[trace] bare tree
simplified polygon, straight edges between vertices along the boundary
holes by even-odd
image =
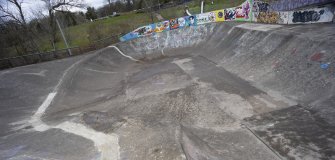
[[[0,17],[3,23],[6,23],[6,30],[8,34],[9,35],[14,37],[8,37],[16,41],[16,43],[14,43],[15,47],[20,46],[21,50],[25,53],[29,51],[33,52],[35,51],[39,51],[39,48],[34,39],[33,33],[31,31],[28,25],[22,8],[22,4],[25,3],[25,0],[7,0],[0,2]],[[18,54],[19,54],[19,49],[16,49]],[[13,32],[14,33],[9,33],[9,32]]]
[[[80,8],[84,7],[84,3],[83,0],[40,0],[43,1],[45,3],[48,10],[49,18],[49,23],[51,30],[52,44],[55,49],[55,44],[57,40],[56,38],[57,28],[56,30],[55,12],[57,11],[61,12],[64,11],[68,11],[72,8]]]
[[[6,0],[1,3],[0,4],[0,12],[2,12],[2,13],[1,17],[4,18],[10,19],[15,21],[20,24],[25,25],[26,25],[26,20],[24,14],[23,15],[22,5],[24,2],[24,0]],[[7,7],[10,6],[13,5],[17,10],[19,15],[16,14],[18,13],[13,12],[11,8]]]
[[[109,7],[109,12],[108,10],[109,13],[107,14],[111,14],[112,10],[111,12],[111,6],[112,0],[107,0]]]

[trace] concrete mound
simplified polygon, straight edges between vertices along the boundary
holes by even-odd
[[[116,44],[119,51],[113,47],[105,48],[91,55],[17,68],[0,72],[1,104],[0,159],[23,159],[27,158],[64,159],[191,159],[197,160],[210,159],[265,159],[335,159],[335,108],[335,56],[334,52],[335,48],[334,24],[318,24],[289,26],[285,25],[272,25],[248,23],[212,23],[204,25],[175,30]]]

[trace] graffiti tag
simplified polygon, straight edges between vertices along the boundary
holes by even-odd
[[[321,17],[325,12],[324,10],[320,10],[319,12],[315,11],[297,11],[293,13],[293,18],[292,22],[294,23],[301,22],[312,22],[319,21]]]
[[[264,23],[277,23],[279,21],[280,17],[280,15],[276,12],[260,12],[257,17],[257,22]]]
[[[265,12],[269,11],[269,9],[270,5],[268,3],[262,2],[254,2],[253,5],[253,11],[256,12]]]
[[[232,9],[226,9],[225,12],[225,20],[235,20],[236,16],[236,13],[234,8],[230,8]]]

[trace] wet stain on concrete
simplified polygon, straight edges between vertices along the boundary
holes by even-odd
[[[299,105],[283,109],[245,119],[247,125],[270,146],[276,150],[281,155],[290,159],[295,159],[295,157],[299,157],[301,159],[306,159],[310,158],[315,159],[331,159],[335,157],[335,152],[333,147],[335,144],[335,127],[320,117],[314,114],[312,110],[311,110]]]

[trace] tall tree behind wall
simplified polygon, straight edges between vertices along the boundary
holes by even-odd
[[[56,36],[57,32],[56,20],[55,13],[57,11],[63,12],[64,11],[68,11],[72,8],[80,8],[84,7],[84,1],[82,0],[40,0],[44,2],[46,7],[48,11],[49,19],[50,30],[51,42],[54,49],[56,49],[56,45],[55,44],[58,40]]]
[[[25,0],[5,0],[0,2],[0,15],[2,26],[2,31],[4,36],[5,34],[5,40],[8,41],[6,46],[4,46],[8,48],[10,47],[14,47],[16,51],[16,54],[27,54],[30,52],[38,52],[39,48],[35,40],[36,39],[35,35],[27,24],[26,18],[23,9],[22,4],[25,3]]]
[[[97,14],[94,7],[87,7],[87,11],[85,15],[87,17],[85,18],[89,20],[93,20],[97,19]]]

